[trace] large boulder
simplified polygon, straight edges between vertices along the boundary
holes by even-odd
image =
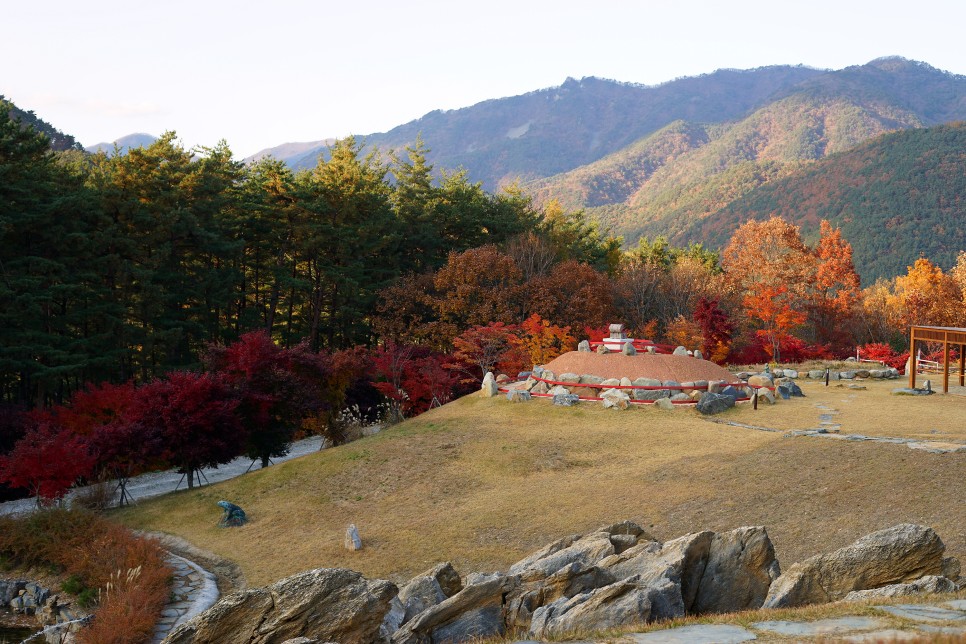
[[[698,587],[697,595],[690,611],[697,613],[718,613],[760,608],[771,584],[779,575],[780,571],[773,546],[764,527],[741,527],[729,532],[715,534],[711,541],[706,565]]]
[[[504,614],[507,626],[514,628],[529,628],[534,612],[539,608],[562,598],[568,598],[612,583],[616,581],[612,575],[596,566],[586,566],[576,562],[567,565],[545,578],[527,577],[521,580],[521,585],[505,597]]]
[[[853,591],[847,594],[843,600],[848,602],[926,594],[936,594],[957,592],[957,584],[946,577],[934,575],[930,575],[908,583],[888,585],[873,589]]]
[[[567,599],[563,598],[536,610],[531,623],[530,636],[544,638],[564,635],[576,631],[587,632],[606,630],[625,625],[640,624],[653,620],[652,605],[661,602],[661,593],[666,589],[642,584],[639,579],[631,578]]]
[[[584,536],[572,535],[556,541],[548,545],[511,566],[509,570],[509,575],[520,575],[525,579],[534,579],[547,577],[564,567],[573,563],[577,563],[588,567],[596,564],[604,558],[614,554],[615,549],[610,540],[610,534],[606,532],[596,532]]]
[[[392,644],[423,644],[431,642],[458,642],[502,636],[505,631],[503,615],[503,598],[517,586],[519,579],[497,574],[477,583],[469,584],[456,594],[416,615],[394,633],[391,640]]]
[[[368,580],[359,573],[343,569],[314,569],[283,579],[268,587],[252,589],[229,595],[208,609],[172,631],[164,641],[168,644],[195,644],[228,642],[259,644],[283,641],[301,636],[313,638],[323,642],[366,643],[382,641],[379,631],[397,593],[395,585],[385,580]]]
[[[691,611],[697,595],[700,582],[705,570],[714,533],[707,531],[686,535],[662,544],[652,541],[641,540],[637,545],[613,556],[605,558],[598,565],[618,579],[637,578],[645,585],[664,587],[668,582],[672,587],[663,593],[664,601],[660,607],[660,615],[654,618],[666,618],[679,617]]]
[[[701,395],[696,406],[697,410],[704,415],[713,415],[724,411],[735,406],[735,397],[721,393],[704,392]]]
[[[430,607],[438,604],[459,592],[462,588],[461,578],[449,562],[438,565],[432,569],[417,576],[400,588],[398,598],[404,609],[403,624],[415,616]]]
[[[944,566],[943,553],[946,548],[936,533],[929,527],[911,524],[901,524],[863,537],[850,545],[830,553],[815,556],[793,565],[772,584],[764,604],[766,608],[789,607],[840,600],[853,591],[871,589],[915,580],[927,575],[940,575]]]

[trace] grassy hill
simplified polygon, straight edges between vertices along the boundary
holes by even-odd
[[[895,445],[794,437],[708,422],[690,408],[667,413],[650,407],[617,412],[590,405],[562,409],[543,400],[522,404],[470,396],[356,442],[271,467],[228,482],[139,503],[117,515],[133,527],[170,532],[240,564],[250,585],[260,585],[312,567],[345,566],[372,576],[402,580],[440,561],[451,560],[461,573],[500,569],[553,539],[622,519],[634,519],[664,540],[701,529],[726,530],[743,525],[766,525],[783,565],[845,545],[863,534],[904,521],[933,525],[953,556],[966,557],[966,507],[959,501],[966,453],[934,454]],[[966,441],[966,430],[947,419],[966,417],[966,397],[899,398],[888,395],[893,383],[872,383],[868,391],[851,391],[804,381],[806,397],[755,411],[745,405],[722,416],[726,420],[785,430],[818,426],[819,402],[836,409],[844,432]],[[237,529],[217,529],[221,498],[238,504],[248,512],[252,523]],[[348,553],[341,544],[349,523],[358,525],[366,548]]]

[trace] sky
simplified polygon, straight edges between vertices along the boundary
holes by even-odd
[[[557,0],[462,2],[458,0],[317,0],[151,0],[0,0],[0,93],[88,146],[139,131],[156,135],[175,129],[185,147],[210,146],[225,138],[238,158],[278,144],[385,131],[437,109],[454,109],[561,84],[568,77],[594,76],[649,85],[726,68],[746,69],[783,63],[836,70],[894,54],[966,75],[966,3],[960,0],[876,1],[687,0],[665,1]]]

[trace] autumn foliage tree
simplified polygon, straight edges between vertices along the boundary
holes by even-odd
[[[706,358],[723,365],[730,348],[734,327],[725,311],[720,308],[716,300],[701,297],[698,301],[692,318],[700,327],[703,340],[702,351]]]
[[[575,350],[577,341],[571,333],[569,326],[557,326],[535,314],[525,320],[519,328],[516,344],[520,351],[528,360],[528,366],[543,365],[566,352]]]
[[[323,355],[310,351],[307,341],[289,349],[280,348],[265,331],[247,333],[227,347],[218,345],[211,346],[204,357],[207,368],[220,376],[238,400],[237,413],[245,427],[248,440],[245,451],[249,457],[260,460],[262,467],[267,466],[271,457],[285,455],[304,418],[319,410],[322,404],[319,393],[321,382],[327,377],[329,368]]]
[[[189,489],[194,486],[196,472],[206,467],[214,467],[229,462],[243,452],[247,437],[237,412],[239,402],[221,378],[212,373],[172,372],[163,379],[154,380],[140,388],[131,410],[132,429],[142,437],[155,437],[162,447],[161,459],[184,471]]]
[[[790,301],[788,288],[784,285],[774,286],[767,285],[760,288],[757,292],[746,295],[744,302],[746,314],[758,322],[761,327],[754,332],[765,341],[765,350],[773,361],[779,361],[782,345],[791,339],[793,330],[805,322],[805,314],[794,309]]]
[[[486,325],[471,327],[453,339],[454,350],[452,354],[452,361],[448,363],[449,367],[464,374],[464,380],[479,383],[488,371],[495,371],[498,364],[507,371],[507,363],[511,363],[510,371],[516,366],[523,366],[516,351],[518,326],[505,324],[501,322],[492,322]]]
[[[816,332],[816,340],[821,343],[831,343],[841,347],[846,345],[850,337],[849,328],[860,298],[860,281],[852,260],[852,246],[842,237],[840,229],[833,229],[829,221],[823,220],[820,227],[820,238],[814,252],[817,261],[814,279],[811,285],[812,302],[810,309]]]
[[[28,428],[25,436],[16,443],[12,452],[0,458],[0,480],[13,487],[26,489],[37,498],[38,505],[61,498],[79,478],[89,476],[95,464],[95,459],[89,452],[86,438],[71,432],[58,425],[54,417],[49,412],[34,412],[28,420]]]

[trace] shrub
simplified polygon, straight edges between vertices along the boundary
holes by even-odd
[[[81,606],[97,606],[92,624],[78,633],[77,641],[82,644],[133,644],[149,640],[169,596],[170,571],[164,561],[163,552],[154,540],[138,538],[129,530],[89,511],[55,508],[35,512],[23,518],[0,517],[0,556],[19,566],[49,566],[68,575],[62,587],[65,592],[75,593]]]

